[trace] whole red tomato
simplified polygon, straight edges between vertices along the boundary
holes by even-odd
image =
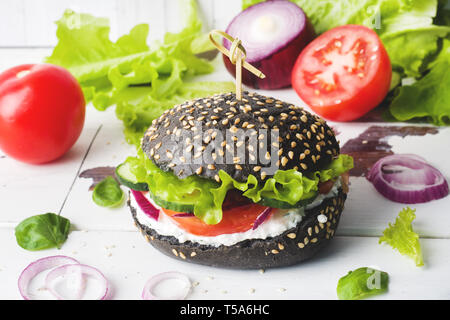
[[[12,68],[0,74],[0,148],[8,155],[18,160],[29,163],[36,164],[49,162],[62,156],[72,147],[79,137],[84,126],[85,114],[85,102],[81,88],[77,81],[68,71],[61,67],[48,64],[27,64]]]

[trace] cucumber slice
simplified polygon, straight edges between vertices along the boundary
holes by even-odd
[[[169,210],[182,213],[193,213],[194,211],[194,205],[188,204],[184,204],[166,201],[156,196],[150,192],[149,195],[156,205]]]
[[[117,167],[115,172],[117,177],[117,178],[121,184],[131,189],[138,191],[149,191],[147,183],[143,182],[138,182],[136,178],[130,170],[129,164],[126,162]]]
[[[293,205],[286,202],[274,199],[268,198],[263,198],[257,203],[259,204],[273,208],[285,209],[298,208],[303,207],[313,202],[317,196],[317,193],[315,196],[310,198],[298,201],[297,203]]]

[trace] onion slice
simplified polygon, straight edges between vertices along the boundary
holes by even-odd
[[[45,280],[46,288],[59,300],[64,300],[66,299],[57,292],[52,284],[56,279],[61,277],[71,275],[80,276],[89,276],[94,278],[100,283],[101,287],[101,293],[98,298],[91,300],[103,300],[107,299],[109,292],[109,283],[105,276],[97,269],[93,267],[87,265],[81,264],[67,264],[56,268],[49,272]],[[77,291],[77,298],[80,299],[82,294],[80,293],[84,290],[84,286],[79,286],[79,289]]]
[[[80,263],[78,261],[70,257],[60,255],[56,256],[52,256],[40,259],[30,264],[24,269],[19,277],[18,281],[18,285],[19,291],[24,300],[32,300],[32,297],[28,293],[28,288],[30,283],[35,276],[44,271],[63,265],[75,265]]]
[[[367,179],[372,182],[377,191],[390,200],[401,203],[410,204],[423,203],[442,198],[449,194],[449,189],[448,184],[444,176],[438,170],[427,163],[425,159],[416,155],[407,154],[401,155],[393,155],[382,158],[376,162],[367,175]]]
[[[226,32],[234,38],[240,39],[246,51],[246,60],[266,75],[266,79],[261,79],[246,70],[242,70],[242,82],[250,87],[264,89],[277,89],[290,86],[292,69],[298,56],[302,50],[314,37],[314,30],[303,10],[293,2],[287,1],[265,1],[252,6],[238,14],[227,27]],[[228,71],[235,77],[236,69],[228,57],[224,55],[223,60]],[[224,39],[223,44],[229,51],[231,45],[230,41]]]
[[[171,216],[173,217],[180,218],[194,217],[196,216],[192,213],[178,213]]]
[[[142,294],[142,299],[147,300],[184,300],[190,292],[191,288],[191,283],[189,279],[185,274],[178,272],[166,272],[157,275],[149,279],[145,285]],[[185,284],[181,292],[180,292],[175,295],[168,297],[164,298],[156,296],[153,291],[158,284],[162,282],[168,280],[172,279],[179,280]]]
[[[252,229],[254,230],[266,220],[272,211],[272,209],[271,207],[267,207],[257,218],[254,223]]]
[[[130,189],[137,203],[143,212],[148,216],[156,220],[158,220],[159,214],[159,210],[155,207],[153,205],[145,196],[142,192]]]

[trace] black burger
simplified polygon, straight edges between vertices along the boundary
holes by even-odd
[[[291,104],[254,93],[244,92],[240,101],[233,92],[189,101],[168,110],[155,120],[145,134],[137,157],[130,157],[117,168],[117,174],[122,183],[130,187],[133,195],[128,202],[135,223],[150,244],[167,255],[188,262],[226,268],[267,268],[294,265],[312,257],[332,239],[339,222],[348,190],[348,171],[353,165],[352,157],[341,154],[334,132],[323,119]]]

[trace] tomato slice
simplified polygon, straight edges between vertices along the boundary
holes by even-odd
[[[302,100],[307,104],[317,113],[325,118],[335,121],[350,121],[358,118],[377,106],[385,97],[389,90],[392,75],[391,64],[387,53],[378,35],[372,30],[366,27],[357,25],[345,25],[327,31],[310,43],[299,56],[293,69],[292,76],[292,85]]]
[[[196,217],[175,217],[173,216],[180,213],[162,208],[161,211],[171,218],[175,223],[178,226],[184,230],[192,234],[202,236],[217,236],[223,234],[229,234],[233,233],[244,232],[251,229],[257,218],[267,207],[256,204],[248,204],[224,210],[223,217],[220,223],[213,225],[208,225]]]

